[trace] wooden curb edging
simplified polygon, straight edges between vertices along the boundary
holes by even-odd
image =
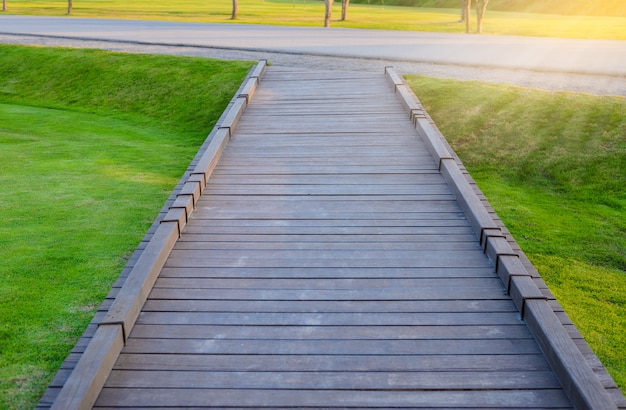
[[[617,409],[618,407],[593,371],[549,304],[548,299],[538,287],[516,252],[512,249],[503,232],[476,194],[459,167],[455,158],[443,142],[444,137],[429,121],[422,106],[417,99],[410,88],[392,67],[385,67],[385,73],[408,113],[418,133],[424,141],[438,165],[440,171],[453,190],[459,204],[466,215],[485,253],[492,262],[507,291],[520,313],[521,317],[527,324],[568,397],[576,409]]]
[[[210,142],[206,150],[184,182],[180,191],[129,274],[103,320],[99,324],[94,335],[51,407],[56,410],[91,409],[116,361],[165,262],[188,220],[226,145],[230,139],[238,121],[255,91],[266,66],[267,61],[263,60],[252,68],[240,90],[215,128],[207,138]]]

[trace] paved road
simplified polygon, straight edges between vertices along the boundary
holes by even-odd
[[[326,65],[330,68],[368,69],[390,63],[400,71],[454,78],[485,80],[549,89],[580,91],[601,94],[626,95],[626,41],[584,40],[496,36],[346,29],[336,29],[195,23],[70,18],[60,17],[0,16],[0,42],[11,42],[86,46],[90,42],[98,47],[134,51],[161,52],[192,55],[207,55],[219,58],[266,58],[275,63],[295,65],[304,63]]]
[[[13,16],[1,16],[0,21],[0,32],[74,37],[84,39],[127,40],[172,45],[178,44],[331,56],[340,56],[469,65],[597,74],[626,75],[626,41],[576,40],[499,36],[485,36],[397,31],[288,27],[147,21]]]

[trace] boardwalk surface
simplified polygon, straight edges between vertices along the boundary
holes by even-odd
[[[169,255],[95,403],[96,408],[548,408],[572,408],[570,398],[539,345],[487,256],[454,193],[383,75],[328,72],[299,72],[270,67],[250,102],[181,235]]]
[[[565,408],[570,405],[539,349],[479,245],[455,198],[383,76],[325,73],[291,73],[270,69],[242,118],[186,228],[172,252],[95,406],[232,407],[536,407]]]

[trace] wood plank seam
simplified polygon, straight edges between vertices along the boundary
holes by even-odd
[[[495,263],[494,262],[496,272],[498,271],[499,267],[500,258],[504,256],[510,256],[519,258],[519,256],[517,253],[511,252],[503,252],[496,254]]]
[[[234,131],[237,123],[241,117],[247,105],[247,97],[238,97],[226,116],[223,121],[218,126],[218,128],[228,129],[231,138]]]
[[[489,228],[481,230],[479,241],[484,253],[488,252],[487,251],[487,247],[489,238],[506,238],[506,237],[500,228]]]
[[[514,273],[509,275],[508,276],[506,289],[506,293],[509,295],[511,294],[511,290],[512,278],[515,277],[530,277],[530,275],[528,274],[518,273]]]

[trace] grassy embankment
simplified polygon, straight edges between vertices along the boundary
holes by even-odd
[[[626,16],[622,11],[624,6],[616,2],[614,7],[608,8],[604,15],[558,15],[561,9],[555,8],[554,14],[532,13],[533,8],[514,9],[510,7],[506,11],[488,10],[485,20],[484,34],[626,40]],[[148,0],[82,0],[74,2],[72,16],[85,17],[213,22],[230,23],[232,2],[228,0],[215,1],[191,0],[183,2],[156,2]],[[389,6],[387,0],[384,6],[374,5],[382,0],[371,0],[371,4],[351,4],[347,21],[338,21],[340,14],[340,1],[335,1],[333,27],[403,30],[458,33],[464,32],[464,24],[459,23],[459,8],[416,8]],[[324,6],[322,0],[239,0],[239,23],[302,26],[314,26],[319,27],[323,25]],[[59,0],[8,0],[8,14],[61,16],[66,13],[67,2]]]
[[[233,95],[251,64],[200,59],[117,54],[99,51],[15,47],[0,45],[0,216],[0,393],[0,408],[32,408],[75,343],[120,272],[127,258],[141,239],[202,142]]]
[[[408,81],[491,203],[586,339],[622,389],[626,391],[626,232],[626,99],[619,97],[602,97],[579,94],[548,92],[498,85],[410,76]]]

